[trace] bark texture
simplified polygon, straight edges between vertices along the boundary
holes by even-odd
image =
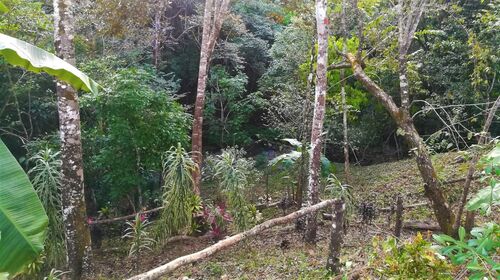
[[[59,122],[61,144],[62,178],[62,195],[63,217],[67,255],[68,267],[71,279],[80,279],[84,268],[88,265],[90,250],[90,232],[86,222],[86,212],[84,184],[79,106],[77,93],[73,88],[66,84],[58,82],[57,87]],[[56,52],[58,56],[70,63],[75,64],[73,40],[74,36],[73,25],[72,0],[54,0],[53,4],[54,8],[55,31],[54,35]]]
[[[309,166],[308,197],[307,205],[310,206],[318,202],[319,196],[318,191],[320,172],[320,162],[322,143],[322,137],[325,108],[327,80],[328,48],[328,32],[327,28],[328,20],[326,10],[326,0],[316,0],[316,20],[318,44],[317,65],[317,70],[316,72],[317,78],[315,90],[315,100],[313,120],[311,132],[311,152]],[[307,217],[306,224],[305,241],[309,243],[315,242],[317,225],[317,213],[313,212]]]
[[[161,61],[162,38],[163,26],[163,21],[166,5],[165,0],[155,0],[155,9],[153,21],[153,37],[152,48],[153,64],[157,70],[159,68]]]
[[[443,192],[439,184],[436,173],[426,146],[415,127],[411,118],[407,111],[398,107],[390,95],[389,95],[374,82],[364,71],[357,59],[353,54],[347,53],[346,57],[351,65],[355,78],[384,106],[399,127],[403,130],[405,139],[415,151],[417,165],[424,183],[425,196],[430,200],[435,215],[441,228],[444,233],[451,234],[454,221],[454,217]]]
[[[396,206],[396,221],[394,235],[399,238],[401,236],[401,232],[403,223],[403,212],[404,208],[403,205],[403,201],[401,197],[399,196],[397,197]]]
[[[254,236],[272,227],[292,222],[294,220],[310,213],[314,213],[323,208],[329,207],[339,200],[327,200],[312,206],[302,209],[285,216],[269,220],[258,225],[249,230],[227,238],[201,251],[175,259],[161,266],[147,272],[129,278],[128,280],[148,280],[157,279],[177,269],[182,266],[193,263],[211,256],[218,252],[252,236]]]
[[[344,212],[345,206],[342,201],[337,201],[334,205],[334,216],[332,224],[330,233],[329,254],[327,260],[326,268],[335,274],[339,273],[341,268],[340,257],[341,250],[343,242],[343,234]]]
[[[229,7],[229,0],[206,0],[204,13],[202,39],[201,46],[198,79],[197,88],[197,92],[194,110],[194,116],[192,132],[192,145],[193,159],[198,167],[193,173],[194,187],[194,192],[199,195],[200,193],[201,173],[203,157],[202,154],[202,139],[203,113],[205,98],[205,91],[209,66],[210,60],[223,23],[224,18],[228,11]]]
[[[344,170],[347,184],[350,184],[351,179],[350,168],[349,149],[348,132],[348,125],[347,121],[348,111],[346,99],[346,93],[345,88],[346,82],[345,73],[345,69],[341,67],[340,71],[341,91],[342,112],[343,118],[343,141],[344,163]],[[346,0],[343,0],[341,10],[341,25],[343,36],[343,52],[347,52],[347,46],[346,42],[348,34],[347,30],[346,17],[346,9],[347,5]]]

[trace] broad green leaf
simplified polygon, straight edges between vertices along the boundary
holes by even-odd
[[[9,275],[8,273],[0,273],[0,280],[7,280]]]
[[[467,204],[467,210],[472,211],[479,209],[486,211],[491,208],[492,205],[498,205],[500,202],[500,183],[496,183],[493,188],[490,186],[482,189],[476,194],[471,198]]]
[[[81,89],[95,93],[97,93],[98,84],[74,66],[52,54],[42,49],[21,40],[8,36],[4,34],[0,34],[0,55],[10,64],[24,68],[24,69],[38,73],[41,72],[45,72],[53,76],[62,81],[66,82],[77,90]]]
[[[302,143],[296,139],[289,138],[285,138],[281,140],[288,142],[291,145],[298,148],[302,147]]]
[[[0,241],[0,272],[14,275],[24,268],[23,267],[33,261],[42,251],[47,228],[48,220],[41,203],[25,172],[4,144],[0,139],[0,231],[2,234]]]
[[[294,162],[299,158],[301,157],[302,153],[297,151],[292,151],[292,152],[285,154],[279,155],[281,156],[276,157],[270,161],[268,165],[271,166],[275,165],[281,162],[289,160],[293,162]]]

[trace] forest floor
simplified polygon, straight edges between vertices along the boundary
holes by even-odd
[[[304,244],[301,232],[295,230],[293,225],[273,228],[256,237],[247,240],[208,259],[195,264],[183,267],[162,279],[336,279],[326,274],[325,266],[327,255],[329,228],[330,221],[321,221],[318,234],[318,243],[314,246]],[[427,201],[423,193],[423,185],[413,158],[398,161],[368,166],[352,166],[352,180],[353,194],[357,202],[371,202],[376,208],[389,207],[394,204],[396,195],[402,196],[405,205]],[[122,279],[151,269],[183,255],[199,251],[215,242],[207,238],[190,238],[168,243],[162,249],[147,253],[138,260],[127,258],[128,244],[118,237],[107,240],[102,249],[94,253],[96,257],[95,279]],[[341,260],[352,262],[354,270],[364,267],[367,263],[373,236],[385,237],[392,234],[392,225],[388,225],[386,213],[379,213],[371,225],[359,223],[360,217],[354,213],[346,236]],[[447,153],[434,156],[435,165],[441,180],[446,181],[464,177],[468,166],[459,153]],[[432,211],[428,205],[405,210],[404,221],[416,220],[434,223]],[[450,202],[457,202],[463,182],[444,186]],[[265,219],[284,215],[281,210],[275,208],[264,210]],[[402,239],[416,235],[416,231],[403,231]],[[424,231],[424,238],[431,239],[430,232]],[[474,184],[472,192],[476,190],[478,186]]]

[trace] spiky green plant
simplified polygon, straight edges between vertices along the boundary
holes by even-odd
[[[49,220],[49,224],[47,236],[44,249],[46,258],[44,263],[48,267],[55,267],[64,263],[64,235],[61,208],[61,170],[60,172],[61,162],[59,159],[59,152],[56,152],[49,148],[44,148],[29,159],[34,165],[29,171],[28,174],[37,193],[46,211]]]
[[[252,217],[252,209],[251,205],[247,200],[245,196],[245,191],[249,186],[249,177],[254,169],[253,162],[245,158],[244,157],[244,152],[236,148],[229,148],[224,150],[221,154],[217,156],[213,159],[215,172],[214,176],[219,183],[227,197],[229,210],[233,218],[234,223],[238,232],[246,229],[253,225],[254,220]]]
[[[331,196],[335,198],[341,199],[345,204],[347,216],[351,215],[354,211],[354,199],[352,195],[352,186],[344,184],[332,173],[327,177],[327,184],[325,190],[330,193]]]
[[[129,252],[129,257],[135,257],[136,261],[134,264],[137,269],[137,265],[142,253],[146,251],[152,251],[153,246],[155,242],[150,236],[148,229],[150,223],[147,219],[143,214],[138,213],[133,220],[126,222],[127,227],[124,234],[122,238],[131,240],[131,246]]]
[[[193,188],[193,179],[191,174],[197,167],[190,154],[179,143],[177,147],[173,147],[165,154],[163,162],[163,179],[164,183],[163,190],[163,206],[165,207],[161,214],[161,218],[158,224],[158,228],[157,233],[160,243],[165,240],[167,236],[174,234],[191,226],[192,220],[192,199],[194,195]]]
[[[59,270],[53,269],[52,269],[49,274],[45,277],[44,276],[43,280],[59,280],[63,279],[63,275],[68,273],[69,272],[64,272]]]

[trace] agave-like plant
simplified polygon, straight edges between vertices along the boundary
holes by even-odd
[[[61,161],[59,157],[60,152],[56,152],[49,148],[43,148],[28,160],[35,165],[28,171],[32,183],[44,207],[49,219],[49,224],[47,236],[44,249],[46,258],[46,265],[50,267],[55,267],[64,263],[64,235],[61,209]]]
[[[137,262],[140,258],[141,254],[146,251],[152,251],[155,241],[150,236],[148,229],[150,223],[144,214],[138,213],[133,220],[126,222],[127,227],[124,234],[121,238],[127,239],[131,239],[131,246],[129,252],[129,257],[135,257],[136,261],[135,265],[137,266]]]
[[[163,203],[164,209],[162,212],[157,231],[158,239],[160,243],[165,240],[167,236],[174,234],[190,226],[192,222],[192,203],[194,194],[193,189],[193,179],[191,174],[197,167],[190,154],[179,143],[177,147],[173,147],[165,154],[163,162],[163,179],[164,183],[163,190]]]

